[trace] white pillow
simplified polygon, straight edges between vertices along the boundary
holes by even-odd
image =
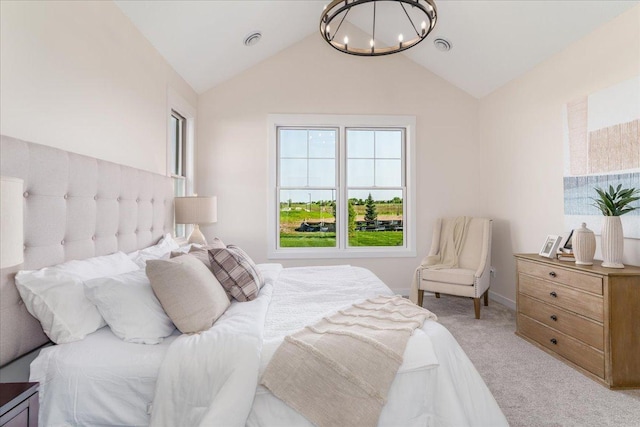
[[[147,344],[156,344],[173,333],[175,327],[164,311],[153,291],[144,269],[141,269],[115,276],[99,278],[85,281],[85,295],[94,303],[114,334],[125,341],[129,342]]]
[[[102,327],[106,324],[96,307],[85,297],[83,281],[95,278],[115,275],[136,270],[140,268],[121,251],[110,255],[81,260],[76,260],[35,271],[21,271],[17,273],[15,280],[19,292],[28,311],[41,322],[44,331],[52,341],[59,344],[81,340],[87,335]]]
[[[152,259],[168,258],[171,251],[181,248],[179,245],[168,232],[156,245],[148,247],[144,249],[130,253],[129,257],[137,264],[139,268],[145,268],[147,260]]]

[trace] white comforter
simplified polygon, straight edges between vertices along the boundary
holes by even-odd
[[[178,337],[170,347],[160,369],[151,421],[152,426],[200,425],[205,426],[310,426],[309,422],[262,387],[256,388],[261,374],[283,337],[353,302],[382,294],[391,294],[390,290],[367,270],[349,266],[281,269],[280,266],[262,266],[268,281],[257,300],[248,303],[234,304],[209,331],[195,335]],[[452,336],[436,322],[428,321],[409,341],[403,363],[391,388],[388,402],[382,412],[379,426],[463,426],[472,425],[495,426],[507,425],[506,420],[480,376]]]
[[[234,303],[209,331],[195,335],[172,336],[160,345],[127,344],[116,337],[105,327],[80,342],[53,346],[43,350],[31,366],[31,379],[40,382],[40,412],[42,424],[47,426],[146,425],[169,426],[310,426],[309,422],[258,384],[260,376],[283,337],[341,308],[363,299],[392,292],[368,270],[345,266],[282,269],[279,264],[260,265],[267,282],[257,300],[250,302]],[[382,412],[379,426],[499,426],[507,424],[493,397],[469,360],[450,333],[437,322],[427,321],[409,340],[402,365],[390,390],[388,402]]]

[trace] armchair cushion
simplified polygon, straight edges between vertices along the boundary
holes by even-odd
[[[475,270],[458,268],[456,269],[441,269],[437,270],[427,269],[422,269],[420,275],[422,280],[448,283],[458,285],[465,285],[470,286],[474,284],[475,278]],[[418,286],[422,287],[422,283]]]

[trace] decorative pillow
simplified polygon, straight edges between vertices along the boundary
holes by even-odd
[[[121,251],[110,255],[81,260],[75,260],[54,266],[35,271],[22,271],[18,272],[15,279],[18,290],[28,311],[41,322],[44,331],[52,341],[59,344],[81,340],[87,335],[106,325],[104,320],[92,302],[85,297],[83,281],[100,277],[111,276],[136,270],[140,268]]]
[[[151,283],[151,287],[168,316],[182,333],[194,333],[209,329],[228,307],[230,302],[221,285],[203,263],[193,256],[188,254],[168,260],[151,260],[147,261],[146,273]]]
[[[189,248],[189,253],[198,259],[208,267],[213,274],[213,269],[212,269],[208,251],[215,248],[226,248],[226,245],[219,238],[215,238],[212,242],[205,246],[199,245],[192,245],[190,249]],[[172,258],[176,256],[180,256],[180,254],[172,252]]]
[[[144,268],[147,260],[152,259],[169,258],[170,251],[176,250],[180,248],[179,244],[174,240],[170,233],[166,233],[156,245],[148,247],[144,249],[130,253],[129,256],[140,268]]]
[[[164,311],[153,291],[144,269],[133,271],[115,276],[92,279],[85,282],[85,296],[95,304],[98,310],[115,335],[127,342],[147,344],[156,344],[173,333],[175,327]]]
[[[212,270],[216,277],[230,296],[241,302],[253,300],[257,298],[259,290],[263,286],[264,282],[262,275],[251,258],[241,249],[234,245],[229,245],[225,248],[215,248],[209,250],[209,256],[211,263]]]

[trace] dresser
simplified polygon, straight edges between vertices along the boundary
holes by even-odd
[[[38,427],[38,411],[39,407],[38,398],[39,383],[0,383],[0,426],[5,427]]]
[[[594,266],[579,266],[574,263],[545,258],[535,254],[517,254],[517,335],[567,363],[591,378],[611,388],[640,388],[640,267],[627,265],[624,269],[601,268],[601,261],[594,261]]]

